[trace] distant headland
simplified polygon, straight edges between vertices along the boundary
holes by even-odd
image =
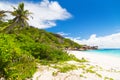
[[[65,49],[66,50],[76,50],[80,51],[93,50],[98,50],[98,46],[93,46],[83,45],[82,47],[78,48],[77,47],[73,48],[70,47]]]

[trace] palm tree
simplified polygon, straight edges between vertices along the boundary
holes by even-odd
[[[14,11],[12,12],[8,12],[11,13],[12,16],[14,16],[14,18],[11,25],[9,27],[8,25],[7,31],[9,31],[15,27],[16,26],[20,27],[18,28],[28,27],[29,25],[27,21],[28,19],[29,21],[28,17],[31,13],[27,10],[24,9],[24,3],[20,3],[18,6],[18,8],[13,7]]]
[[[0,21],[3,21],[5,16],[6,16],[5,11],[1,10],[0,13]]]
[[[11,13],[11,11],[0,10],[0,32],[5,30],[8,26],[8,24],[7,26],[8,22],[4,22],[5,19],[4,19],[7,15],[4,13]]]

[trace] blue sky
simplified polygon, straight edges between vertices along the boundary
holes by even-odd
[[[90,38],[88,37],[92,34],[97,34],[99,36],[103,36],[118,32],[120,28],[120,7],[119,2],[120,4],[120,0],[79,0],[73,1],[75,0],[69,0],[69,2],[66,0],[58,0],[58,1],[62,6],[63,7],[67,9],[69,13],[70,12],[71,13],[73,17],[71,19],[61,22],[63,21],[58,21],[58,23],[57,27],[54,27],[46,30],[56,32],[58,32],[62,31],[66,33],[71,33],[71,35],[69,36],[75,37],[80,36],[82,38]]]
[[[64,36],[69,38],[81,44],[81,43],[89,45],[96,45],[107,48],[109,47],[112,48],[120,48],[120,0],[1,0],[0,3],[0,9],[8,9],[10,6],[7,5],[12,5],[17,6],[16,3],[23,2],[21,1],[27,2],[25,7],[34,13],[36,14],[32,16],[36,17],[33,19],[35,20],[30,20],[30,24],[38,27],[39,28],[43,28],[46,30],[51,32],[65,34]],[[6,2],[11,2],[7,4],[6,3]],[[2,5],[4,6],[1,6]]]

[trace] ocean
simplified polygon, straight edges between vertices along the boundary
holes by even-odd
[[[91,50],[85,51],[92,54],[100,54],[107,55],[111,56],[118,57],[120,58],[120,49],[100,49],[96,50]]]

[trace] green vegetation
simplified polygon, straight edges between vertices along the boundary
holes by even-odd
[[[54,66],[54,68],[55,68],[59,70],[59,71],[63,73],[73,70],[78,69],[79,68],[75,65],[70,64],[66,64],[62,66],[58,66],[60,65],[56,66],[58,65]]]
[[[0,61],[1,65],[0,68],[2,72],[1,71],[0,76],[5,76],[7,79],[7,77],[12,79],[15,78],[15,79],[20,77],[21,78],[23,79],[27,77],[31,77],[32,75],[35,71],[35,59],[39,60],[39,62],[44,63],[46,62],[46,64],[50,63],[54,63],[62,61],[74,60],[78,60],[72,55],[69,55],[65,52],[60,49],[57,48],[53,46],[53,47],[50,45],[45,45],[45,43],[35,42],[37,41],[33,38],[30,37],[32,36],[27,36],[27,35],[21,32],[19,34],[17,33],[6,34],[4,33],[0,33]],[[23,70],[23,74],[22,72],[21,70]],[[29,35],[29,30],[28,33]],[[30,28],[29,29],[30,31]],[[14,72],[11,72],[12,71]],[[21,74],[23,75],[20,75]]]
[[[58,75],[58,71],[52,73],[53,76],[57,76]]]
[[[77,58],[75,58],[73,55],[70,55],[71,58],[71,60],[75,60],[73,61],[74,62],[78,64],[77,65],[73,63],[73,64],[70,64],[69,61],[60,62],[56,64],[53,64],[49,66],[58,69],[58,71],[64,73],[71,71],[71,70],[76,70],[76,69],[85,69],[87,67],[83,63],[85,63],[87,60],[84,59],[85,62],[83,62],[82,58],[81,60],[77,60]],[[81,61],[82,61],[82,62]],[[82,63],[82,64],[81,63]]]
[[[84,74],[80,74],[80,77],[86,78],[88,77],[84,76]]]
[[[9,33],[13,31],[15,29],[21,30],[21,29],[25,27],[29,27],[28,23],[27,22],[28,19],[29,21],[28,17],[31,13],[27,10],[24,10],[24,3],[20,3],[18,6],[18,8],[14,7],[13,6],[14,11],[2,11],[4,15],[5,12],[9,13],[14,17],[12,21],[11,19],[11,24],[8,24],[10,25],[2,29],[6,32]]]
[[[105,77],[104,80],[115,80],[113,78]]]
[[[76,57],[74,57],[74,60],[78,62],[84,63],[85,62],[90,62],[84,58],[81,59],[78,59]],[[74,56],[74,55],[73,55]]]
[[[5,16],[6,16],[6,15],[4,11],[0,11],[0,21],[3,21]]]
[[[3,77],[7,79],[8,80],[25,80],[23,79],[28,78],[32,77],[32,76],[36,70],[36,63],[40,62],[41,63],[46,64],[51,63],[62,62],[71,60],[75,60],[80,61],[72,55],[68,55],[63,49],[68,48],[79,48],[83,45],[80,45],[68,39],[66,39],[61,36],[57,34],[49,33],[51,32],[46,32],[45,30],[41,30],[30,26],[29,25],[27,22],[29,14],[31,14],[28,10],[24,10],[24,4],[22,3],[20,3],[18,7],[18,8],[13,7],[14,9],[14,11],[3,11],[5,10],[0,11],[0,78]],[[5,14],[6,12],[14,16],[14,19],[12,20],[4,21],[4,17],[8,15]],[[71,66],[65,67],[61,69],[62,72],[66,72],[66,68],[68,72],[69,68],[71,69],[75,67],[72,64]],[[84,58],[81,62],[85,61]]]
[[[102,75],[98,73],[96,73],[97,76],[101,78],[102,78]]]
[[[35,72],[36,68],[35,69],[36,65],[35,60],[33,56],[27,53],[26,53],[19,47],[21,47],[20,45],[22,44],[17,43],[16,38],[15,40],[16,36],[11,34],[12,35],[4,34],[0,34],[0,64],[1,62],[0,69],[0,77],[4,77],[8,79],[12,80],[16,79],[15,80],[18,78],[19,79],[23,79],[29,77],[31,77],[34,72]]]

